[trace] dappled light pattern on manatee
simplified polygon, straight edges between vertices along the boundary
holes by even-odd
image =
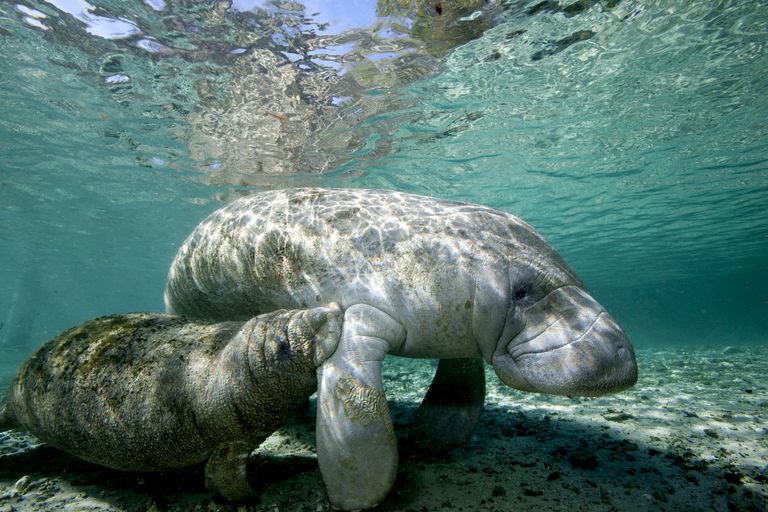
[[[583,284],[551,246],[531,227],[514,216],[479,205],[446,201],[389,191],[328,189],[292,189],[251,195],[222,208],[203,221],[180,248],[170,270],[165,294],[167,307],[174,313],[205,319],[241,318],[282,307],[309,307],[336,301],[345,309],[355,304],[370,304],[398,320],[407,330],[406,342],[394,353],[416,357],[483,357],[503,366],[510,385],[524,389],[568,392],[608,390],[637,378],[630,344],[616,341],[625,336],[612,318],[583,288]],[[602,332],[605,336],[598,349],[588,348]],[[567,371],[551,366],[553,360],[567,365]],[[616,357],[628,363],[614,368]]]
[[[637,381],[637,367],[631,342],[610,314],[588,292],[570,267],[536,230],[515,216],[480,205],[449,201],[388,190],[297,188],[250,194],[220,209],[201,222],[181,246],[170,268],[164,299],[169,312],[209,320],[244,317],[282,307],[305,307],[334,302],[344,310],[343,330],[338,348],[318,370],[317,458],[331,505],[348,511],[374,507],[386,497],[395,481],[398,455],[381,377],[381,364],[387,354],[409,357],[488,361],[505,384],[518,390],[569,395],[598,395],[625,390]],[[484,393],[482,365],[465,362],[454,365],[441,364],[424,402],[416,429],[423,445],[450,448],[469,438],[477,423]],[[465,400],[453,398],[465,380],[472,397]]]

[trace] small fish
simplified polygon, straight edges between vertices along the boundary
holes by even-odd
[[[273,112],[266,112],[267,115],[269,115],[282,122],[286,122],[289,121],[289,117],[285,115]]]

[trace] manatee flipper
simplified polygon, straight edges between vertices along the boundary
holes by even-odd
[[[405,329],[388,315],[370,305],[358,304],[347,309],[344,315],[341,337],[336,351],[318,369],[318,391],[317,442],[318,462],[329,500],[334,507],[349,510],[371,508],[384,499],[394,482],[397,470],[397,445],[382,381],[381,366],[385,355],[402,344],[405,338]]]
[[[434,378],[423,401],[418,409],[409,437],[420,451],[438,454],[447,452],[457,447],[467,440],[475,430],[483,408],[485,396],[485,377],[483,361],[479,358],[463,358],[461,359],[441,359]]]
[[[212,452],[205,466],[205,485],[208,489],[219,492],[223,497],[231,501],[242,501],[254,493],[248,481],[246,468],[248,457],[252,451],[254,445],[243,441],[234,441],[219,446]]]

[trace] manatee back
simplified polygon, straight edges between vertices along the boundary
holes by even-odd
[[[512,215],[483,206],[447,201],[392,191],[312,188],[271,191],[244,197],[214,212],[197,227],[180,248],[170,268],[165,294],[167,311],[208,320],[241,319],[280,308],[303,308],[337,301],[344,310],[355,304],[369,304],[389,314],[405,327],[408,337],[403,355],[418,357],[475,357],[473,317],[478,302],[480,311],[502,311],[482,323],[483,338],[492,338],[501,331],[509,297],[509,270],[511,260],[558,262],[550,272],[570,272],[551,246],[527,224]]]

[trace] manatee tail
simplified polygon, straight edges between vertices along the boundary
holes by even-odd
[[[5,402],[0,407],[0,432],[14,429],[18,427],[18,423],[16,421],[8,411]]]

